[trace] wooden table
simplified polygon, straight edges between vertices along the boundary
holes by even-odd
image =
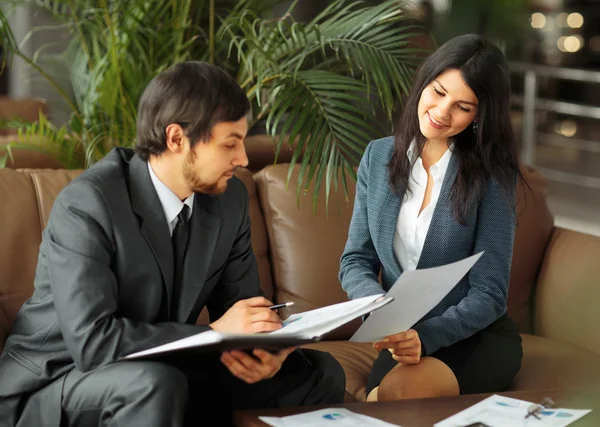
[[[343,407],[351,411],[363,414],[405,427],[431,427],[436,423],[490,396],[492,394],[477,394],[452,397],[406,400],[390,402],[360,403],[349,403],[341,405],[311,406],[281,409],[240,411],[234,414],[234,425],[238,427],[264,427],[268,425],[259,420],[257,416],[271,416],[280,417],[330,407]],[[600,427],[600,389],[596,391],[556,390],[527,391],[496,393],[501,395],[538,403],[545,397],[551,397],[558,407],[562,407],[574,409],[592,409],[593,411],[575,423],[571,424],[575,427]]]

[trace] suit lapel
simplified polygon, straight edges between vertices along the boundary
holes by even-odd
[[[141,221],[140,231],[146,240],[152,251],[160,268],[167,297],[167,307],[171,307],[171,302],[173,291],[173,280],[174,276],[173,253],[169,230],[160,201],[152,183],[146,162],[135,155],[130,162],[129,178],[130,182],[130,191],[133,209]]]
[[[184,264],[182,287],[175,315],[177,322],[184,323],[195,323],[194,312],[201,292],[202,292],[208,270],[213,257],[221,225],[221,219],[205,211],[213,197],[196,193],[190,227],[190,234]]]
[[[381,212],[381,216],[379,220],[380,226],[380,233],[379,238],[382,243],[382,249],[381,258],[388,261],[388,265],[393,268],[391,272],[394,277],[399,277],[402,272],[402,269],[393,249],[393,241],[395,233],[402,200],[405,192],[404,189],[395,193],[389,190]],[[390,179],[386,177],[387,183]]]
[[[432,218],[426,237],[421,255],[417,267],[419,269],[436,266],[439,264],[432,264],[431,260],[441,260],[445,259],[445,248],[435,243],[440,242],[448,242],[448,234],[449,230],[447,225],[451,223],[452,219],[452,204],[450,199],[452,187],[456,178],[458,170],[458,161],[457,156],[452,155],[449,162],[440,193],[439,198],[436,204]]]

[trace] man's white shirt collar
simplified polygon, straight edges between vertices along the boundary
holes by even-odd
[[[193,209],[195,193],[192,193],[183,203],[174,192],[170,189],[157,177],[150,164],[150,162],[147,162],[151,179],[163,208],[165,216],[171,232],[176,224],[172,224],[179,214],[185,203],[190,209],[190,216],[191,216]]]

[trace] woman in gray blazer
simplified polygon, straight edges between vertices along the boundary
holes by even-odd
[[[372,345],[381,352],[372,369],[367,385],[368,400],[388,400],[499,391],[506,388],[520,369],[522,354],[521,340],[514,323],[505,315],[516,220],[516,179],[523,179],[519,171],[517,149],[510,121],[510,87],[508,66],[501,50],[478,35],[463,35],[446,42],[421,65],[413,87],[397,123],[394,136],[370,142],[359,166],[355,204],[346,247],[341,259],[340,281],[351,299],[388,291],[403,271],[444,265],[483,251],[483,255],[473,268],[442,301],[408,331],[402,331]]]

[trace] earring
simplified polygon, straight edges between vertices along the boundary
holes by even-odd
[[[478,121],[473,121],[473,133],[475,134],[477,133],[478,125]]]

